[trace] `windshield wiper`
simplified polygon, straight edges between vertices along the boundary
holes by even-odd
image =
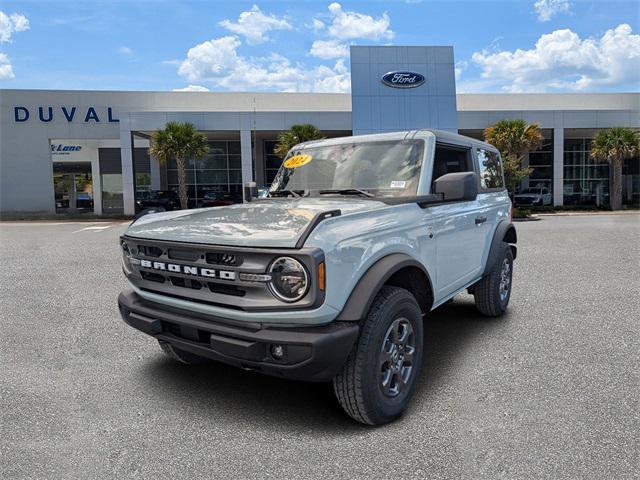
[[[323,194],[330,194],[351,195],[357,195],[369,197],[375,197],[375,195],[365,190],[354,188],[349,188],[345,189],[332,189],[318,190],[318,194],[322,195]]]
[[[305,196],[307,192],[305,190],[299,189],[301,190],[279,190],[271,192],[268,193],[269,197],[288,196],[298,197]]]

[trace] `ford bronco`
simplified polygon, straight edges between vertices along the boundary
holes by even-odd
[[[501,316],[509,305],[516,236],[511,220],[511,203],[505,188],[499,152],[491,145],[455,134],[432,130],[413,131],[320,140],[297,145],[288,153],[266,197],[241,204],[144,215],[132,223],[121,238],[123,270],[132,287],[119,295],[119,306],[124,322],[156,338],[163,350],[176,360],[190,364],[215,360],[246,369],[286,378],[333,383],[334,394],[348,415],[365,424],[382,424],[397,418],[405,409],[419,380],[423,353],[423,316],[465,290],[474,295],[477,310],[488,316]]]

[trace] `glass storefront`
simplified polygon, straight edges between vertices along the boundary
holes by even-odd
[[[240,141],[209,141],[209,152],[203,159],[197,160],[188,159],[186,172],[187,180],[187,187],[190,207],[199,206],[202,201],[212,191],[228,193],[241,197],[242,193],[242,179],[240,145]],[[178,191],[178,173],[175,159],[167,163],[167,185],[169,189]]]
[[[53,177],[56,213],[88,213],[94,210],[91,166],[91,162],[53,162]]]
[[[546,188],[549,192],[553,192],[553,159],[554,155],[553,148],[553,130],[541,130],[544,136],[544,140],[540,149],[529,153],[529,167],[533,169],[529,177],[528,184],[530,188]]]
[[[586,205],[603,206],[609,204],[609,164],[590,158],[590,152],[591,138],[566,138],[564,142],[564,205]]]

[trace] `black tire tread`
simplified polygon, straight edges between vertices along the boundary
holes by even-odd
[[[365,408],[363,396],[363,377],[357,372],[362,372],[363,368],[356,368],[365,362],[366,350],[360,345],[370,345],[370,338],[376,322],[386,303],[396,296],[403,295],[412,295],[406,290],[398,287],[384,286],[377,295],[366,318],[360,321],[361,332],[358,341],[349,355],[344,368],[333,380],[334,391],[338,401],[347,414],[355,420],[365,424],[374,425],[378,423]]]
[[[489,317],[496,317],[505,313],[496,297],[496,293],[499,289],[500,279],[500,271],[504,256],[511,255],[509,245],[504,242],[504,249],[499,261],[496,262],[489,274],[482,278],[480,281],[473,285],[473,292],[476,308],[482,314]]]

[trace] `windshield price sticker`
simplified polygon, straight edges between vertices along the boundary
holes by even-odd
[[[307,164],[312,160],[312,156],[305,154],[303,155],[297,155],[293,156],[286,160],[283,164],[285,168],[294,169]]]
[[[406,184],[406,181],[403,181],[395,180],[391,182],[390,187],[391,188],[405,188]]]

